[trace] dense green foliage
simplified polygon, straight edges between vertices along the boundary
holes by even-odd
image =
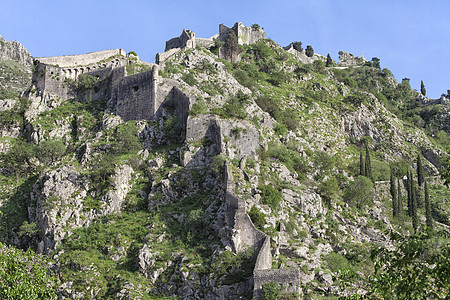
[[[278,283],[274,282],[270,282],[265,284],[264,284],[262,288],[262,298],[265,300],[275,300],[279,299],[282,289],[280,285]]]
[[[314,54],[314,50],[311,45],[308,45],[305,51],[305,53],[308,57],[312,57]]]
[[[372,181],[368,178],[364,176],[357,176],[354,181],[350,183],[349,187],[345,191],[344,199],[348,202],[355,205],[360,208],[364,205],[368,203],[371,190],[373,186]]]
[[[37,255],[30,249],[25,252],[10,246],[0,243],[0,298],[5,299],[57,299],[56,294],[56,286],[57,278],[49,271],[45,258]]]
[[[272,186],[270,185],[262,185],[258,186],[258,189],[261,190],[261,202],[270,206],[273,210],[277,210],[279,207],[280,202],[282,201],[282,197],[280,191],[279,191]]]
[[[395,234],[391,238],[399,242],[398,248],[394,250],[389,250],[382,247],[372,253],[372,257],[375,262],[375,273],[373,278],[370,282],[370,297],[378,299],[423,299],[427,298],[438,299],[446,299],[450,291],[450,268],[447,267],[450,260],[450,244],[448,238],[448,233],[442,232],[440,234],[432,235],[427,232],[421,232],[408,238],[404,238]]]

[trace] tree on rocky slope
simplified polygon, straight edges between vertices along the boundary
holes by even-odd
[[[391,170],[390,179],[390,192],[392,199],[393,212],[393,216],[397,216],[398,214],[398,203],[397,188],[395,184],[395,179],[393,174],[393,170]]]
[[[361,176],[365,176],[366,175],[365,172],[365,166],[363,154],[361,149],[360,154],[360,161],[359,159],[360,165],[360,174]]]
[[[419,226],[418,210],[418,206],[417,204],[419,195],[418,194],[414,181],[412,179],[411,184],[411,193],[412,213],[412,222],[414,230],[416,233]]]
[[[418,154],[417,159],[417,168],[418,184],[419,186],[423,186],[422,185],[424,181],[423,167],[422,165],[421,156],[422,155]]]
[[[326,67],[328,67],[332,66],[333,62],[331,57],[329,53],[328,53],[326,61]]]
[[[225,40],[225,43],[223,47],[221,47],[221,51],[223,51],[223,58],[231,62],[235,62],[238,60],[240,53],[240,47],[238,42],[238,38],[233,30],[229,30],[229,31]]]
[[[298,51],[301,52],[303,51],[302,46],[302,42],[298,41],[296,41],[292,43],[293,48]]]
[[[312,57],[314,54],[314,50],[311,45],[308,45],[306,49],[306,52],[305,52],[308,57]]]
[[[422,95],[425,96],[426,94],[426,89],[424,84],[422,80],[421,82],[421,86],[420,90]]]
[[[411,189],[412,185],[412,177],[410,171],[408,171],[407,174],[406,184],[407,190],[407,200],[408,210],[408,214],[411,218],[413,216],[412,201],[412,193]]]
[[[373,57],[372,60],[373,66],[376,68],[380,69],[380,59],[377,57]]]
[[[427,181],[425,181],[424,190],[425,205],[426,215],[426,223],[427,227],[431,230],[433,230],[433,224],[431,210],[431,206],[429,196],[428,186]]]
[[[403,198],[401,188],[401,182],[399,178],[397,180],[397,197],[398,195],[397,209],[399,216],[403,211]]]
[[[349,186],[346,190],[344,197],[346,200],[348,202],[355,205],[356,207],[361,208],[363,204],[367,203],[373,184],[371,180],[366,177],[362,176],[357,176],[353,182]]]
[[[365,176],[371,180],[373,182],[374,180],[372,172],[372,168],[370,156],[370,152],[369,149],[368,144],[366,144],[366,148],[365,165]]]

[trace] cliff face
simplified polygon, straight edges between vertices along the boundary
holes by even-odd
[[[19,42],[13,41],[6,42],[0,35],[0,99],[13,99],[30,87],[31,79],[31,68],[33,61],[32,57],[30,54]]]
[[[0,60],[11,60],[16,62],[24,66],[29,67],[33,64],[33,59],[31,55],[27,50],[20,42],[14,41],[7,41],[2,37],[0,35]]]
[[[34,70],[34,84],[24,98],[12,93],[10,99],[1,100],[0,174],[0,240],[50,255],[56,262],[54,268],[62,282],[57,288],[60,296],[76,299],[89,298],[146,299],[165,296],[187,299],[229,299],[258,297],[273,283],[290,296],[319,295],[345,296],[366,290],[368,277],[374,273],[369,251],[379,246],[395,250],[396,244],[389,236],[391,230],[406,236],[413,232],[411,219],[404,213],[394,217],[388,181],[392,168],[405,197],[403,177],[408,168],[416,167],[416,156],[421,154],[431,188],[435,213],[438,227],[444,227],[449,215],[448,193],[436,178],[449,139],[441,134],[439,125],[430,122],[419,128],[407,115],[419,96],[410,87],[396,82],[389,72],[362,61],[354,68],[348,60],[345,67],[325,66],[325,58],[316,54],[311,58],[291,48],[285,49],[261,36],[256,43],[240,45],[240,59],[233,64],[218,58],[219,47],[171,50],[157,67],[120,54],[85,66],[41,67]],[[27,68],[32,64],[21,44],[2,42],[0,65],[9,63]],[[373,182],[360,174],[360,154],[370,151]],[[359,274],[349,285],[339,275],[342,270]],[[15,78],[1,80],[6,91],[11,91]],[[67,99],[55,96],[56,85],[64,90]],[[41,85],[35,83],[44,78],[53,84]],[[148,86],[153,87],[154,93],[146,92]]]

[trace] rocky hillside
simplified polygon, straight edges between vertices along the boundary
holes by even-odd
[[[14,98],[18,97],[20,93],[26,90],[31,85],[31,75],[32,57],[28,51],[17,41],[10,41],[8,42],[0,36],[0,100]],[[6,104],[2,103],[2,107]]]
[[[108,95],[109,81],[90,76],[62,80],[74,97],[66,101],[40,88],[38,81],[44,75],[35,68],[31,83],[31,57],[19,43],[0,40],[0,96],[0,154],[0,242],[46,255],[55,289],[49,295],[63,299],[253,299],[335,298],[367,293],[383,299],[382,289],[375,291],[372,279],[381,276],[375,264],[381,264],[384,256],[372,250],[399,251],[405,238],[427,232],[427,225],[433,224],[435,238],[450,225],[450,192],[440,180],[449,145],[447,100],[431,101],[411,89],[407,79],[399,83],[387,68],[381,69],[377,60],[367,61],[344,52],[341,64],[293,45],[283,48],[270,39],[262,39],[248,45],[235,45],[231,34],[226,40],[207,47],[184,48],[172,52],[155,67],[160,83],[172,83],[189,102],[182,106],[176,96],[169,93],[152,119],[124,121],[118,113],[119,103],[95,95]],[[133,55],[110,58],[122,62],[127,76],[149,71],[149,64],[140,63]],[[444,298],[450,286],[444,269],[439,280],[432,277],[427,289]],[[442,238],[435,250],[448,249],[448,236]],[[416,204],[408,201],[408,194],[416,194]],[[427,276],[440,268],[439,260]],[[428,184],[421,184],[422,174]]]

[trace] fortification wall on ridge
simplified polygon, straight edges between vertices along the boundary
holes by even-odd
[[[266,39],[266,32],[263,30],[245,26],[240,22],[236,22],[232,28],[230,28],[221,23],[219,26],[219,37],[221,41],[225,41],[229,31],[232,29],[238,38],[238,43],[241,45],[247,45],[255,43],[261,39]]]
[[[175,48],[195,48],[196,45],[195,40],[196,42],[195,33],[189,30],[183,29],[183,30],[180,36],[178,37],[173,38],[167,41],[166,42],[166,46],[165,51]]]
[[[110,50],[106,50],[93,52],[85,54],[77,55],[73,55],[50,57],[36,57],[34,60],[44,64],[58,66],[62,68],[81,66],[85,66],[96,63],[109,58],[112,56],[119,55],[126,56],[126,52],[122,49],[114,49]]]
[[[155,111],[156,89],[156,83],[152,73],[154,71],[149,71],[122,78],[113,88],[113,96],[116,100],[116,111],[119,116],[121,116],[124,121],[144,119],[151,119],[154,115]]]
[[[196,45],[207,48],[209,48],[215,45],[215,41],[218,37],[219,36],[218,34],[214,35],[214,36],[207,39],[208,38],[196,38]]]
[[[157,53],[156,58],[155,60],[158,65],[162,66],[165,60],[166,60],[173,55],[178,52],[181,51],[181,48],[173,48],[161,53]]]

